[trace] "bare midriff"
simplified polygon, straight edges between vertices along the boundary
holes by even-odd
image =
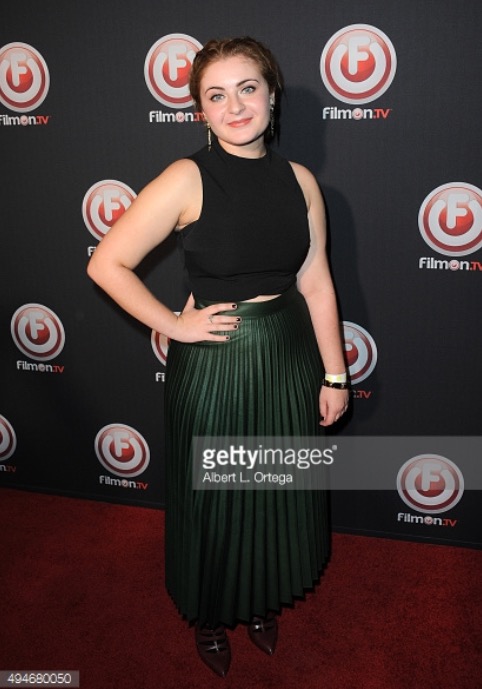
[[[259,295],[253,298],[245,300],[242,301],[246,302],[259,302],[271,300],[276,298],[280,296],[280,294],[275,294],[277,295]]]

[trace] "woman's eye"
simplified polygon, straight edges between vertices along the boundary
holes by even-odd
[[[243,93],[251,93],[255,91],[255,86],[247,86],[243,88]]]
[[[214,102],[220,101],[223,97],[223,95],[221,94],[215,94],[211,97],[211,101]]]

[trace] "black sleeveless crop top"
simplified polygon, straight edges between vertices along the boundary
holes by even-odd
[[[202,178],[203,194],[202,210],[199,219],[178,232],[183,249],[185,265],[190,279],[192,292],[197,297],[215,301],[242,301],[263,294],[278,294],[284,292],[295,282],[297,273],[305,259],[310,243],[306,203],[300,186],[288,161],[269,149],[263,158],[253,159],[240,157],[227,153],[216,140],[210,150],[206,147],[189,158],[197,164]]]

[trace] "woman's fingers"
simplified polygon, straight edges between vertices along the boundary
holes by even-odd
[[[223,327],[224,330],[229,329],[237,330],[242,319],[234,315],[229,315],[229,311],[233,311],[237,308],[237,304],[215,304],[200,310],[205,312],[207,319],[212,326],[216,325],[229,326],[229,327]]]
[[[227,341],[231,338],[228,334],[220,335],[217,333],[221,330],[225,333],[231,331],[235,331],[239,329],[241,318],[237,316],[228,315],[230,311],[235,311],[237,304],[220,304],[212,305],[200,310],[204,313],[209,325],[209,331],[210,337],[206,339],[217,341]]]
[[[200,309],[192,308],[188,308],[183,311],[178,318],[178,331],[173,338],[183,342],[213,341],[224,342],[229,340],[230,336],[226,332],[238,330],[241,320],[237,315],[228,315],[238,307],[231,302],[212,305]],[[222,330],[224,334],[218,334]]]

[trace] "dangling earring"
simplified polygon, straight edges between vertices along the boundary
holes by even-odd
[[[270,103],[270,132],[271,138],[273,138],[275,133],[275,124],[274,109],[275,105],[273,100],[271,100]]]
[[[207,135],[208,151],[211,151],[212,143],[211,127],[209,123],[207,121],[206,123],[207,131]]]

